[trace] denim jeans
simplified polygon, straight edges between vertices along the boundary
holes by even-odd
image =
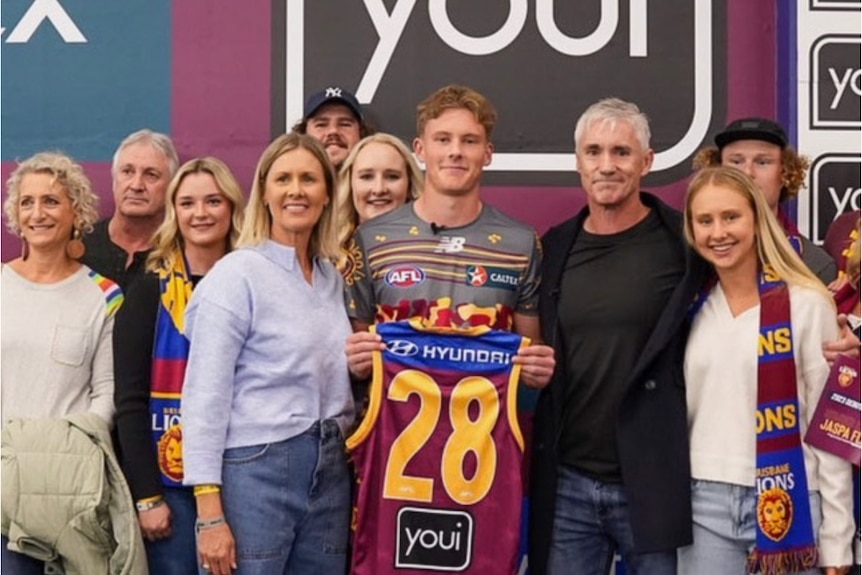
[[[9,538],[0,535],[0,545],[2,545],[2,549],[0,549],[0,574],[5,575],[43,575],[45,567],[45,563],[28,556],[8,549]]]
[[[711,481],[692,480],[693,529],[694,533],[693,545],[679,549],[679,574],[718,575],[747,575],[747,557],[754,547],[756,538],[756,488]],[[816,537],[821,521],[821,511],[820,498],[818,492],[809,492],[812,523]],[[821,573],[817,568],[800,573],[814,575]]]
[[[592,479],[567,466],[560,466],[552,540],[548,568],[549,575],[607,575],[612,564],[615,552],[619,553],[625,562],[627,575],[676,575],[676,552],[635,553],[626,497],[622,484],[608,483]]]
[[[165,500],[171,511],[171,522],[172,532],[169,538],[157,541],[145,541],[149,569],[151,573],[165,575],[196,575],[198,571],[197,549],[195,536],[196,504],[192,488],[179,488],[165,487],[164,492]]]
[[[233,575],[335,575],[346,573],[346,556],[351,508],[349,475],[343,436],[334,420],[326,420],[315,424],[302,434],[277,443],[227,449],[224,454],[222,496],[225,516],[236,540],[238,569]]]

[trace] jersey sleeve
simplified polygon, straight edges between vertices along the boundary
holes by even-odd
[[[530,258],[520,284],[516,312],[528,315],[536,315],[538,312],[539,288],[541,277],[541,270],[542,254],[541,243],[538,235],[533,232]]]

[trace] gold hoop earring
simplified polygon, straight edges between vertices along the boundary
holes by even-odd
[[[86,254],[86,249],[81,237],[80,229],[76,228],[73,231],[72,239],[67,243],[65,251],[67,256],[71,259],[75,260],[79,260]]]

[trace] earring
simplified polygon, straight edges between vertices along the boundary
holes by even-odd
[[[79,260],[84,256],[86,249],[81,237],[80,229],[76,228],[73,231],[72,239],[66,244],[66,254],[70,259]]]

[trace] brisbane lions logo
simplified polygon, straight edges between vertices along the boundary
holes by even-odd
[[[158,460],[160,471],[167,477],[176,482],[182,482],[183,476],[182,437],[182,432],[181,423],[168,428],[159,440],[158,445]]]
[[[838,380],[839,386],[843,388],[846,388],[853,384],[857,376],[856,370],[851,368],[847,366],[839,366]]]
[[[789,494],[781,488],[774,487],[759,494],[757,508],[757,518],[760,528],[767,537],[774,541],[779,541],[785,537],[789,531],[793,520],[793,506]]]

